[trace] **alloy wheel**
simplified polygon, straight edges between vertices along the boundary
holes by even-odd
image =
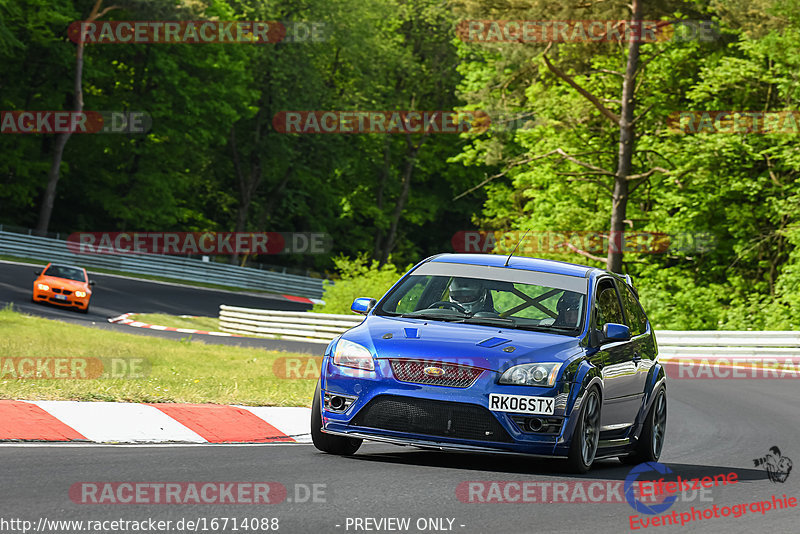
[[[593,462],[598,446],[599,436],[599,404],[597,394],[591,391],[585,400],[586,404],[583,417],[583,427],[581,449],[582,457],[584,464],[589,465]]]
[[[666,427],[667,410],[666,403],[666,397],[662,390],[656,401],[654,409],[652,435],[652,447],[653,455],[656,459],[659,457],[663,446]]]

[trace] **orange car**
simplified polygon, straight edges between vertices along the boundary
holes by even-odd
[[[88,313],[89,305],[92,292],[90,286],[94,285],[94,281],[89,281],[86,270],[79,267],[60,265],[49,263],[44,270],[36,272],[38,276],[33,285],[33,292],[32,301],[37,302],[46,302],[64,306],[76,307],[81,312]]]

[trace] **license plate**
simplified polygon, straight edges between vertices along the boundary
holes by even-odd
[[[508,395],[490,394],[489,399],[489,409],[495,411],[532,414],[551,415],[554,413],[554,403],[555,399],[551,397],[539,397],[516,395]]]
[[[65,301],[67,300],[67,296],[63,295],[55,295],[55,297],[57,300],[61,300]]]

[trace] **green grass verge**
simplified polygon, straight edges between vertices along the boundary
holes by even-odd
[[[123,276],[127,278],[139,279],[172,283],[196,287],[200,287],[228,291],[254,293],[269,295],[279,295],[273,292],[222,285],[210,283],[192,281],[159,276],[125,272],[121,271],[97,268],[87,268],[87,272],[101,274],[109,274]],[[4,255],[0,255],[0,260],[13,262],[30,263],[40,265],[46,265],[51,262],[41,260]]]
[[[183,317],[164,314],[146,313],[141,314],[132,314],[128,318],[148,324],[159,325],[169,327],[191,329],[220,332],[219,319],[216,317],[207,317],[203,316],[193,317]]]
[[[257,349],[206,344],[186,338],[180,341],[148,337],[85,327],[27,315],[5,309],[0,311],[0,398],[35,400],[57,400],[206,403],[287,406],[310,406],[318,374],[320,357]],[[135,358],[144,360],[146,369],[143,378],[50,379],[36,378],[14,378],[14,372],[20,374],[20,358],[42,359],[47,358]],[[288,370],[302,371],[289,374],[297,378],[285,378]]]

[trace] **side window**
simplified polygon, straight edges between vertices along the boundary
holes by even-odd
[[[602,329],[603,325],[610,323],[624,324],[624,320],[618,296],[613,284],[610,280],[600,282],[597,291],[595,320],[597,329]]]
[[[641,306],[630,288],[625,284],[620,283],[621,293],[626,315],[628,320],[627,324],[631,331],[632,336],[640,335],[646,331],[647,327],[647,319]]]

